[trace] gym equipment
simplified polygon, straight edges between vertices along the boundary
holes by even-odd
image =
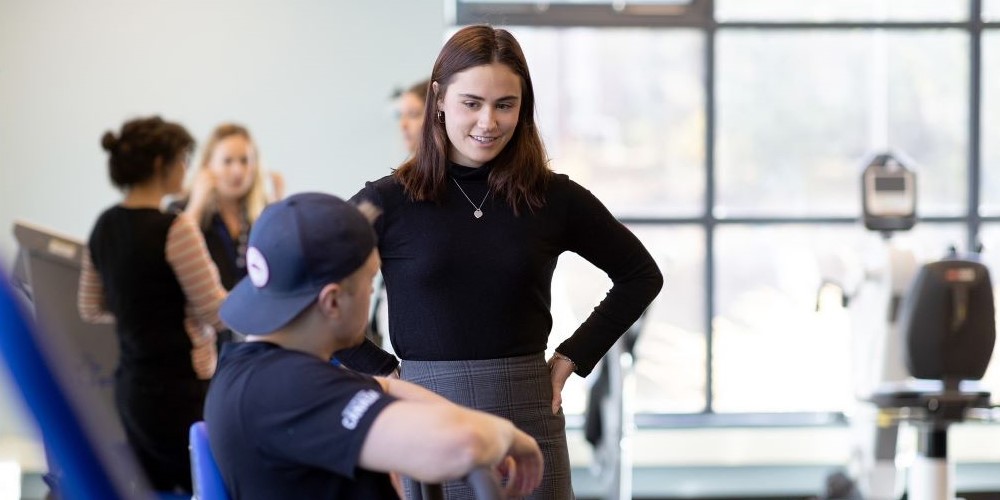
[[[829,479],[827,497],[896,500],[903,495],[902,475],[897,474],[896,453],[899,424],[870,404],[870,398],[880,387],[903,382],[910,376],[903,361],[902,335],[899,326],[899,310],[908,287],[918,268],[915,254],[893,237],[897,232],[910,230],[916,223],[916,175],[897,154],[882,152],[874,155],[866,162],[860,177],[863,223],[867,229],[879,232],[883,244],[872,269],[866,269],[860,281],[852,288],[843,286],[844,279],[825,280],[838,285],[843,293],[843,304],[849,307],[854,318],[852,347],[854,395],[860,403],[849,419],[854,442],[852,459],[849,474],[834,474]],[[871,317],[885,317],[885,323],[871,324]],[[884,312],[874,309],[884,307]]]
[[[501,500],[503,497],[500,488],[490,470],[486,468],[478,468],[471,471],[464,479],[467,485],[472,489],[475,499],[480,500]],[[421,484],[421,498],[417,500],[442,500],[444,497],[440,484]]]
[[[72,407],[56,415],[47,412],[56,411],[47,403],[35,413],[44,441],[49,470],[45,480],[57,495],[66,498],[143,498],[177,499],[173,493],[151,491],[127,444],[124,431],[114,407],[113,374],[117,366],[119,350],[113,324],[96,325],[82,322],[77,309],[77,293],[83,248],[83,242],[25,222],[14,222],[14,234],[19,244],[14,283],[28,302],[39,327],[33,331],[33,337],[44,357],[40,364],[31,369],[38,373],[49,371]],[[81,486],[73,476],[78,473],[67,469],[67,460],[71,467],[94,472],[94,467],[103,467],[103,473],[111,476],[120,496],[89,493],[91,486]],[[76,443],[83,439],[96,440],[88,445],[94,449],[76,454],[67,452],[67,442]],[[75,461],[86,460],[87,453],[101,453],[103,462],[91,465],[78,465]],[[21,386],[22,391],[36,392],[29,376],[25,386]],[[63,420],[81,419],[82,430]],[[58,420],[61,425],[51,426],[52,420]]]
[[[907,230],[913,227],[916,221],[916,175],[896,155],[889,153],[881,153],[875,155],[866,166],[862,175],[862,192],[863,220],[866,228],[870,230],[885,231]]]
[[[907,495],[910,500],[951,500],[955,497],[954,464],[949,462],[947,452],[947,433],[949,425],[967,420],[978,410],[988,410],[991,406],[991,394],[967,382],[980,380],[986,372],[995,345],[996,335],[993,291],[988,269],[974,258],[952,255],[944,260],[923,265],[903,303],[901,318],[907,368],[917,380],[876,392],[871,399],[879,408],[896,411],[894,418],[915,424],[919,431],[919,453],[909,472]]]
[[[953,251],[945,260],[917,267],[915,255],[892,239],[895,232],[909,230],[916,222],[916,174],[896,154],[879,153],[867,163],[861,177],[864,227],[881,233],[884,244],[881,266],[858,286],[867,296],[857,299],[858,289],[851,297],[851,309],[862,321],[855,321],[855,393],[866,404],[850,419],[855,442],[851,475],[836,473],[829,478],[827,498],[898,500],[906,492],[910,500],[953,500],[954,492],[953,474],[946,455],[947,427],[989,407],[989,394],[959,379],[978,380],[986,370],[995,337],[992,294],[987,270],[973,258],[959,258]],[[901,422],[916,426],[920,434],[920,455],[908,471],[897,470],[896,451]],[[888,305],[885,325],[873,328],[863,308],[874,304]]]
[[[877,376],[866,389],[865,395],[881,386],[906,380],[908,373],[903,365],[901,338],[898,321],[901,301],[917,267],[914,253],[892,241],[893,231],[907,231],[916,223],[916,174],[892,153],[881,153],[875,155],[865,168],[862,177],[863,222],[867,229],[881,232],[886,246],[882,280],[883,286],[888,285],[888,322],[885,334],[873,348],[882,355],[868,359],[869,363],[874,363]],[[899,428],[898,423],[877,414],[874,435],[869,436],[870,455],[862,457],[862,467],[868,470],[862,475],[861,490],[867,499],[895,499],[900,497],[903,487],[895,462]]]
[[[69,356],[66,366],[74,382],[84,385],[98,393],[96,400],[101,402],[114,416],[113,375],[118,362],[119,348],[113,324],[90,324],[81,320],[77,307],[77,292],[84,244],[77,240],[40,227],[19,221],[14,224],[13,232],[19,245],[18,274],[19,286],[26,291],[34,310],[35,320],[43,326],[44,333],[60,344],[66,345]],[[118,417],[114,417],[109,423],[115,442],[124,443],[126,438]]]
[[[33,416],[48,447],[49,459],[60,467],[60,497],[68,500],[97,498],[111,500],[155,498],[138,466],[130,454],[115,445],[114,433],[108,424],[117,420],[104,406],[91,404],[98,396],[92,387],[74,382],[75,373],[70,370],[72,355],[68,352],[67,345],[46,334],[30,321],[22,303],[17,301],[4,273],[0,272],[0,357],[9,369],[13,380]]]

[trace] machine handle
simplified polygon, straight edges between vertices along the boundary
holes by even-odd
[[[500,487],[490,469],[486,467],[481,467],[473,470],[469,474],[464,480],[474,492],[474,498],[481,500],[501,500],[501,492]]]
[[[473,490],[473,498],[479,500],[501,500],[502,496],[500,487],[496,479],[488,467],[480,467],[472,470],[464,479],[464,482]],[[444,496],[441,484],[434,484],[420,483],[420,494],[421,500],[443,500]]]

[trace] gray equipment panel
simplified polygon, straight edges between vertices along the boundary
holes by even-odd
[[[70,356],[65,358],[72,366],[67,371],[73,380],[79,383],[86,393],[94,390],[111,415],[116,415],[113,394],[114,373],[118,362],[119,350],[114,324],[90,324],[81,320],[77,307],[77,292],[84,246],[82,242],[23,222],[14,222],[14,234],[20,246],[18,266],[23,266],[19,278],[26,281],[20,284],[30,297],[36,319],[44,333],[63,346],[69,346]],[[124,442],[124,432],[117,418],[111,424],[116,439]]]

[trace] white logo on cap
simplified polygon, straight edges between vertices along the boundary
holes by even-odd
[[[246,256],[247,268],[247,273],[253,285],[258,288],[264,287],[267,283],[269,279],[269,268],[266,260],[261,252],[255,247],[248,247]]]

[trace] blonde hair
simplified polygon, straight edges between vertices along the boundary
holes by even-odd
[[[199,171],[208,168],[215,148],[222,141],[233,136],[241,136],[248,142],[254,153],[255,161],[255,171],[253,181],[249,190],[241,199],[240,203],[245,213],[248,223],[252,226],[268,203],[268,198],[266,193],[264,173],[260,163],[260,155],[256,145],[246,127],[235,123],[225,123],[216,127],[206,142],[203,148]],[[214,198],[206,207],[202,214],[201,226],[205,228],[210,227],[212,215],[218,210]]]

